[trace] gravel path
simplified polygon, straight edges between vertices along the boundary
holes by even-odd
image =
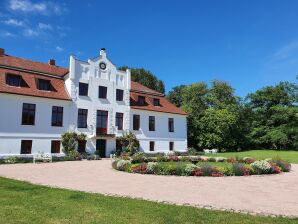
[[[110,160],[103,160],[101,161],[82,161],[50,163],[28,164],[0,165],[0,176],[21,180],[28,181],[32,183],[76,190],[113,195],[127,196],[135,198],[141,198],[156,201],[173,203],[178,204],[188,204],[194,206],[202,207],[209,206],[218,209],[225,209],[255,213],[294,216],[298,217],[298,165],[292,165],[292,172],[275,175],[240,177],[190,177],[160,176],[133,174],[112,170]]]

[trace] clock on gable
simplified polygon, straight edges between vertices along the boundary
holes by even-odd
[[[102,62],[101,61],[99,65],[100,69],[105,70],[106,68],[106,63]]]

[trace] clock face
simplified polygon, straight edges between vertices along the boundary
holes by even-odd
[[[103,62],[102,61],[99,65],[100,69],[105,70],[106,68],[106,64]]]

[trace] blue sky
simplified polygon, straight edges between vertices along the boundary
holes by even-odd
[[[115,0],[103,1],[99,0],[67,1],[2,0],[0,4],[0,47],[5,48],[7,54],[45,62],[50,58],[56,59],[58,65],[68,66],[69,55],[72,53],[83,60],[97,56],[101,47],[105,47],[109,58],[118,66],[125,65],[133,67],[143,67],[151,71],[165,82],[167,91],[178,85],[202,81],[209,82],[215,79],[228,81],[236,90],[236,94],[243,97],[248,93],[254,91],[262,86],[275,84],[281,81],[288,81],[295,82],[298,69],[298,0],[252,0],[248,1],[244,0],[166,0],[162,1],[154,0],[147,1],[143,0]]]

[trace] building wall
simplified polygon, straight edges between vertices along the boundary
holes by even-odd
[[[174,142],[174,151],[187,151],[187,137],[186,116],[177,114],[165,113],[150,111],[135,109],[131,109],[130,120],[130,126],[132,131],[140,141],[140,147],[142,151],[146,152],[150,152],[149,147],[149,142],[154,140],[155,144],[155,152],[169,152],[169,142]],[[133,115],[135,114],[140,115],[140,130],[137,131],[133,130]],[[149,131],[149,116],[155,116],[155,131]],[[174,132],[168,132],[168,118],[174,118]]]
[[[51,150],[51,140],[61,140],[61,134],[68,131],[71,101],[67,101],[27,96],[8,94],[0,93],[0,103],[1,107],[0,114],[0,154],[12,154],[19,155],[21,147],[21,140],[33,140],[32,149],[32,153],[35,153],[39,151],[50,152]],[[27,103],[36,104],[35,121],[35,125],[22,125],[22,111],[23,103]],[[52,106],[59,106],[63,107],[63,127],[55,127],[51,126],[52,112]]]

